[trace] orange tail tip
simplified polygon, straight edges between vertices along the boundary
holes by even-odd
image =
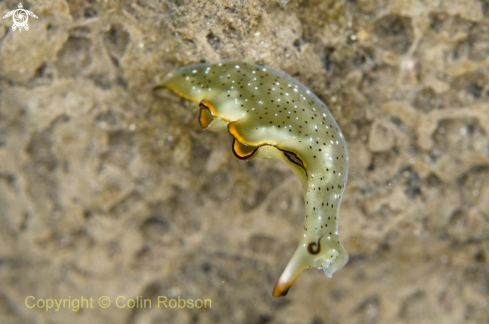
[[[274,297],[286,296],[290,288],[296,280],[301,272],[308,267],[304,262],[302,257],[302,253],[299,248],[298,248],[291,259],[275,285],[274,287],[273,294]]]
[[[275,297],[279,297],[286,296],[291,286],[295,280],[291,282],[281,282],[279,279],[275,285],[273,291],[273,296]]]
[[[296,280],[298,276],[303,269],[302,267],[300,268],[292,269],[290,262],[289,264],[284,271],[275,285],[273,291],[273,296],[276,297],[286,296],[290,288]]]

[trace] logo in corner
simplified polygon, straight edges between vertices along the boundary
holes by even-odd
[[[21,33],[22,28],[24,28],[27,32],[29,29],[29,27],[27,23],[28,21],[28,16],[30,16],[37,19],[38,17],[32,12],[28,10],[23,9],[23,7],[21,3],[19,3],[18,9],[9,12],[2,18],[4,19],[9,17],[12,16],[14,24],[12,26],[12,30],[14,31],[18,28]]]

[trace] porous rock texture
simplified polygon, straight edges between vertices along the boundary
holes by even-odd
[[[29,31],[11,31],[12,18],[0,20],[0,323],[450,323],[488,323],[489,315],[489,0],[330,0],[276,1],[30,0],[22,4],[39,17],[29,19]],[[297,246],[304,215],[304,203],[299,182],[285,164],[270,160],[240,161],[232,155],[230,134],[205,132],[198,126],[196,105],[169,93],[160,98],[151,90],[166,74],[181,66],[201,61],[214,61],[240,59],[283,69],[311,88],[329,107],[347,138],[350,161],[350,176],[340,212],[340,234],[351,261],[330,279],[316,269],[304,271],[285,298],[272,298],[272,287]],[[115,297],[155,299],[159,296],[212,299],[211,309],[158,309],[116,308]],[[94,297],[94,309],[48,311],[25,307],[27,296],[46,299]],[[17,0],[0,1],[1,16],[18,7]],[[104,309],[95,304],[100,296],[109,296],[114,304]]]

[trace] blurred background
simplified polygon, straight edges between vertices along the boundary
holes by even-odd
[[[226,1],[30,0],[21,3],[39,18],[28,17],[29,31],[12,31],[12,17],[0,20],[0,323],[297,323],[314,324],[347,323],[489,323],[489,0],[382,0]],[[171,94],[156,98],[151,89],[170,72],[183,65],[202,61],[215,62],[228,59],[240,59],[282,69],[304,83],[328,105],[346,137],[350,160],[350,175],[340,212],[340,234],[351,259],[331,280],[317,269],[304,271],[284,299],[271,297],[272,287],[295,250],[301,231],[305,209],[300,182],[283,163],[271,160],[241,161],[232,156],[230,134],[201,131],[198,122],[196,105]],[[66,307],[57,311],[25,307],[28,295],[40,299],[94,298],[95,303],[101,296],[156,299],[161,296],[212,300],[212,309],[175,309],[98,307],[75,312]],[[0,1],[0,17],[18,8],[18,0]]]

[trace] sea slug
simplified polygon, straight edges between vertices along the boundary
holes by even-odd
[[[216,130],[227,129],[233,138],[232,148],[235,156],[241,159],[264,158],[275,158],[284,161],[303,183],[306,214],[299,245],[274,287],[273,296],[284,296],[302,270],[311,267],[321,268],[328,277],[347,263],[348,255],[341,242],[338,232],[338,218],[340,205],[348,177],[348,157],[345,139],[335,120],[325,104],[305,86],[289,75],[276,69],[239,61],[228,61],[223,63],[211,64],[204,63],[187,66],[179,69],[154,89],[167,88],[187,99],[199,103],[200,110],[199,121],[202,128],[208,130]]]

